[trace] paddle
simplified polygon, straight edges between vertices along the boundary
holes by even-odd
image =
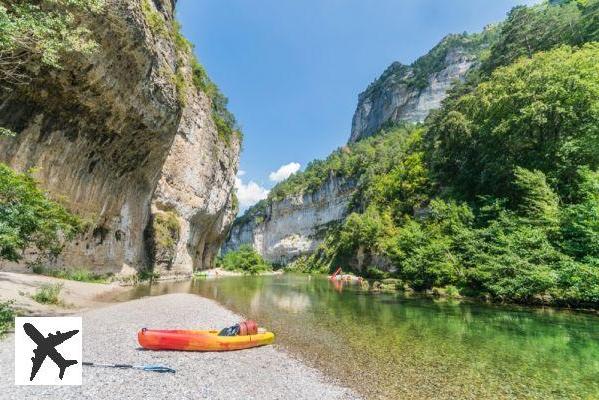
[[[175,370],[165,366],[157,365],[148,365],[140,366],[125,364],[108,364],[100,363],[84,362],[81,364],[87,366],[104,367],[124,369],[136,369],[146,371],[164,373],[176,373]]]

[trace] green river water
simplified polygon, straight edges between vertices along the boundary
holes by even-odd
[[[215,300],[231,310],[257,321],[277,334],[276,344],[369,399],[599,399],[599,316],[544,309],[511,308],[407,297],[397,294],[368,294],[349,284],[340,290],[324,277],[285,274],[272,276],[249,277],[233,277],[189,282],[167,283],[136,287],[122,299],[179,292],[195,293]]]

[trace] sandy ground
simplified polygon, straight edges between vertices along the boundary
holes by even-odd
[[[120,287],[118,283],[107,284],[89,283],[66,280],[29,273],[20,273],[4,271],[0,271],[0,300],[14,300],[16,309],[22,314],[36,316],[46,316],[67,314],[79,311],[108,305],[109,303],[100,301],[98,297],[107,293],[126,289]],[[62,284],[63,288],[60,293],[61,305],[46,305],[35,302],[30,296],[40,287],[45,284]]]
[[[83,367],[83,385],[79,387],[14,386],[14,335],[10,335],[0,343],[0,399],[36,399],[47,398],[68,400],[73,399],[229,399],[237,398],[250,399],[354,399],[359,398],[351,390],[335,385],[318,371],[309,367],[273,346],[269,346],[233,352],[209,353],[195,352],[147,351],[140,349],[136,339],[136,333],[141,327],[170,329],[177,328],[218,328],[231,325],[243,319],[213,301],[190,294],[171,294],[163,296],[150,297],[88,311],[80,314],[83,318],[83,356],[85,361],[139,364],[162,364],[178,370],[176,374],[162,374],[133,370],[120,370],[105,368]]]

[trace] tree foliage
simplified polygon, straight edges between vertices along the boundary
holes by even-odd
[[[599,115],[597,111],[599,104],[599,44],[591,43],[580,49],[564,46],[549,52],[541,52],[530,58],[521,59],[512,65],[497,69],[488,81],[483,82],[470,93],[451,100],[431,118],[427,139],[431,146],[430,157],[435,173],[442,184],[450,183],[469,200],[480,194],[511,195],[510,184],[515,167],[520,167],[543,172],[550,183],[563,195],[580,165],[599,166]]]
[[[294,175],[274,188],[267,199],[241,218],[257,220],[273,201],[318,190],[332,177],[349,178],[357,188],[347,218],[328,229],[320,246],[314,253],[295,262],[294,268],[304,271],[330,272],[340,266],[371,277],[395,277],[418,291],[445,286],[464,294],[502,301],[598,307],[599,303],[599,67],[599,44],[591,41],[597,40],[597,0],[566,1],[554,5],[546,3],[537,6],[516,8],[495,33],[494,44],[484,56],[482,69],[468,77],[466,84],[457,84],[440,109],[432,113],[423,126],[387,127],[376,135],[336,151],[326,159],[311,163],[305,171]]]
[[[65,242],[76,234],[80,226],[80,220],[70,213],[63,207],[57,203],[48,199],[38,187],[37,183],[30,174],[18,174],[4,164],[0,164],[0,258],[12,261],[21,260],[23,251],[32,246],[43,252],[53,255],[59,254],[63,247]]]
[[[482,66],[482,70],[488,74],[498,67],[508,65],[522,57],[532,57],[536,52],[549,50],[559,45],[566,44],[578,44],[595,39],[587,38],[590,27],[586,27],[587,19],[583,17],[598,3],[593,0],[593,6],[585,5],[581,2],[573,1],[565,1],[558,4],[550,4],[546,2],[533,7],[521,6],[514,7],[510,12],[506,20],[502,23],[500,32]]]
[[[272,266],[262,258],[263,257],[249,245],[242,245],[237,250],[228,252],[217,260],[217,266],[221,267],[226,270],[231,271],[241,272],[254,275],[263,272],[272,270]]]
[[[486,81],[448,101],[424,126],[382,132],[362,144],[367,151],[356,176],[358,188],[354,201],[354,210],[344,222],[329,231],[319,249],[302,263],[305,269],[330,270],[339,266],[355,266],[364,276],[383,261],[395,276],[418,291],[451,285],[464,294],[483,296],[497,300],[596,306],[599,299],[599,139],[598,45],[588,44],[579,49],[565,46],[520,60],[509,66],[498,68]]]
[[[0,84],[24,84],[37,74],[41,66],[49,66],[55,68],[60,68],[65,58],[76,53],[87,54],[93,52],[97,45],[90,30],[84,25],[82,15],[89,13],[98,13],[104,8],[104,0],[0,0]]]

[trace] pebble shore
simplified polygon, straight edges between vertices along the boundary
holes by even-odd
[[[131,400],[164,399],[231,399],[235,398],[267,400],[272,399],[359,399],[357,395],[349,389],[337,385],[317,370],[311,368],[274,346],[269,346],[233,352],[208,353],[196,352],[147,351],[139,348],[135,334],[141,327],[169,329],[181,328],[198,329],[219,328],[231,325],[243,319],[215,302],[192,294],[170,294],[161,296],[144,298],[82,313],[84,334],[83,341],[83,358],[87,361],[110,363],[141,364],[162,364],[178,370],[176,374],[162,374],[133,370],[122,370],[107,368],[83,367],[83,386],[14,386],[14,338],[12,334],[0,341],[0,399],[40,399],[44,398],[65,400],[96,399],[127,399]]]

